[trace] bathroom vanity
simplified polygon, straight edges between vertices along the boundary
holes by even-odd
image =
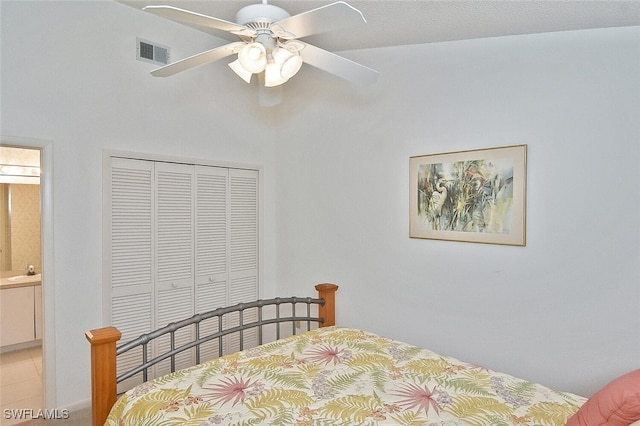
[[[2,351],[11,350],[11,346],[18,348],[27,346],[31,343],[36,344],[42,337],[42,295],[41,274],[34,275],[22,275],[0,278],[0,344]]]

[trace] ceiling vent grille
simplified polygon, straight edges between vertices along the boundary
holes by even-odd
[[[137,59],[142,61],[149,62],[157,64],[165,65],[169,63],[169,48],[165,46],[160,45],[156,43],[141,39],[137,37]]]

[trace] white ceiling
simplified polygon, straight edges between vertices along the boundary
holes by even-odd
[[[424,0],[346,0],[349,4],[360,10],[368,21],[366,26],[304,38],[305,41],[331,51],[338,51],[412,44],[523,34],[612,27],[640,25],[640,0],[613,1],[573,0],[540,0],[536,1],[516,0],[491,1],[487,0],[468,0],[446,1]],[[242,7],[261,1],[222,0],[120,0],[120,2],[139,9],[147,5],[169,5],[234,22],[236,12]],[[326,5],[335,1],[297,0],[273,0],[269,3],[283,8],[293,15]],[[216,30],[211,30],[216,36],[236,40],[235,36],[230,37]]]

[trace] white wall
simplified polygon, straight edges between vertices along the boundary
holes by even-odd
[[[55,309],[55,323],[45,323],[45,335],[56,341],[48,367],[55,363],[55,400],[47,401],[50,408],[73,407],[87,402],[89,395],[89,347],[84,336],[86,330],[102,326],[101,299],[102,265],[102,158],[104,150],[118,150],[262,166],[264,181],[263,235],[266,241],[273,241],[273,218],[275,206],[273,187],[274,150],[269,136],[265,137],[261,124],[271,113],[256,106],[255,96],[224,64],[167,79],[152,78],[148,72],[158,66],[136,60],[136,36],[170,46],[174,60],[220,45],[212,37],[112,1],[12,2],[2,0],[2,77],[1,134],[5,139],[32,138],[50,141],[53,148],[54,267],[44,271],[45,305]],[[265,250],[264,286],[272,285],[275,269],[274,250]],[[259,111],[261,115],[246,118],[253,111]]]
[[[340,99],[348,88],[337,82],[294,106],[278,146],[279,275],[283,293],[302,290],[299,284],[329,280],[341,285],[338,295],[338,324],[364,328],[564,390],[589,395],[617,374],[640,367],[640,228],[639,224],[640,194],[637,163],[640,153],[640,27],[488,39],[353,52],[351,57],[381,71],[380,82],[369,91],[352,93],[348,102]],[[528,144],[527,247],[520,247],[410,239],[408,235],[408,156],[514,144]]]
[[[584,395],[617,373],[638,367],[639,239],[637,212],[640,202],[634,162],[638,155],[637,128],[639,59],[638,28],[520,37],[350,52],[348,56],[382,71],[378,85],[363,90],[307,67],[286,85],[284,105],[270,110],[257,107],[254,93],[221,62],[166,79],[148,77],[153,65],[134,60],[136,36],[171,46],[173,60],[211,48],[212,37],[111,1],[77,2],[2,2],[1,135],[52,140],[55,274],[44,280],[55,300],[44,301],[55,308],[55,324],[44,330],[55,337],[56,399],[48,405],[60,408],[85,403],[89,395],[89,350],[83,332],[101,325],[101,278],[102,151],[121,150],[262,165],[264,173],[264,295],[307,294],[316,281],[339,282],[338,322],[364,328]],[[522,248],[408,239],[408,157],[412,155],[513,144],[529,144],[528,245]]]

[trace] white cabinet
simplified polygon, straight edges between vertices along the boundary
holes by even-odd
[[[174,321],[232,303],[256,299],[258,295],[258,239],[259,171],[232,168],[128,159],[111,157],[109,163],[105,196],[105,302],[106,322],[119,328],[125,341]],[[176,368],[193,364],[194,351],[177,356]],[[168,336],[150,349],[150,355],[169,349]],[[202,359],[219,354],[217,344],[202,348]],[[120,370],[140,359],[139,351],[120,361]],[[176,346],[191,338],[191,331],[186,330],[176,335]],[[168,372],[169,360],[159,365],[157,375]],[[203,332],[218,325],[209,323],[202,325]]]
[[[0,289],[0,323],[1,327],[0,340],[0,346],[4,346],[28,342],[35,340],[35,286],[25,286],[23,287]]]
[[[42,328],[42,286],[40,285],[38,286],[34,286],[34,310],[35,308],[34,316],[34,323],[35,340],[42,339],[43,335]]]

